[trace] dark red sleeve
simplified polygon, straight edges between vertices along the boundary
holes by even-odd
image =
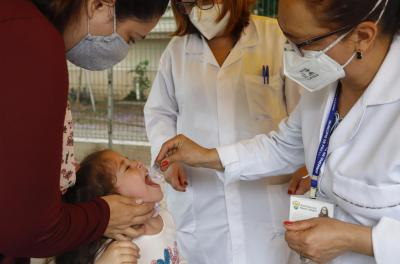
[[[5,19],[0,18],[0,186],[0,254],[17,257],[30,256],[42,257],[56,255],[93,240],[101,237],[106,228],[109,218],[109,208],[105,201],[100,199],[79,205],[62,204],[59,188],[63,123],[65,115],[68,80],[63,40],[56,30],[43,18],[25,18]]]

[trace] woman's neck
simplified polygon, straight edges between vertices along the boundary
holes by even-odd
[[[235,44],[235,40],[234,40],[233,36],[229,35],[228,36],[224,36],[216,37],[212,39],[207,41],[207,42],[219,65],[222,66],[226,59],[229,55]]]
[[[361,60],[357,60],[352,63],[349,67],[346,78],[341,80],[341,92],[339,102],[339,113],[341,117],[345,116],[363,94],[375,77],[381,66],[385,58],[390,46],[391,40],[385,40],[376,40],[376,46],[372,48],[370,53]]]
[[[164,226],[164,223],[161,216],[159,215],[158,217],[152,218],[144,224],[144,227],[145,231],[144,235],[154,235],[159,234],[162,230]]]
[[[362,94],[368,87],[375,77],[380,68],[384,61],[390,46],[392,39],[390,38],[385,38],[377,41],[373,44],[374,46],[368,54],[364,54],[364,58],[360,60],[354,59],[353,63],[348,66],[347,76],[341,82],[343,90],[347,90],[355,94]]]

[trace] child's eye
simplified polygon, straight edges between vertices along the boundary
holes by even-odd
[[[130,169],[130,165],[127,166],[125,171],[129,170]]]

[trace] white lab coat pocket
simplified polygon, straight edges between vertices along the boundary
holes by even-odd
[[[400,217],[400,184],[391,184],[371,185],[364,181],[346,177],[338,173],[334,176],[333,183],[333,192],[338,197],[341,202],[340,207],[356,212],[361,215],[379,220],[383,214],[387,216],[399,219]]]
[[[244,76],[244,80],[247,99],[249,110],[251,117],[257,120],[263,120],[270,119],[274,120],[283,118],[287,115],[284,100],[284,91],[283,87],[284,83],[280,75],[278,74],[270,77],[269,82],[264,84],[264,77],[257,75],[248,75]]]

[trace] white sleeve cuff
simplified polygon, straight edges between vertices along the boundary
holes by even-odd
[[[235,145],[228,145],[230,146],[225,146],[219,147],[216,149],[219,155],[220,160],[222,164],[225,168],[232,164],[239,162],[239,158]]]
[[[218,153],[221,163],[225,169],[224,173],[218,173],[220,180],[227,184],[240,180],[240,176],[241,170],[239,155],[237,149],[237,145],[230,145],[226,146],[223,146],[216,149]]]
[[[400,254],[399,246],[400,240],[400,222],[394,219],[383,217],[379,222],[373,229],[372,233],[373,247],[375,258],[377,264],[399,264]]]

